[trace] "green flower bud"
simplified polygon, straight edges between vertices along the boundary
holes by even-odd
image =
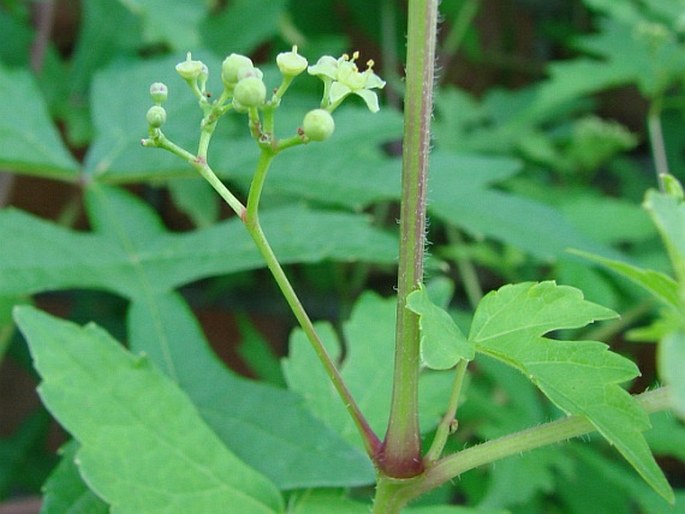
[[[146,118],[148,123],[150,127],[155,128],[159,128],[166,122],[167,114],[165,109],[159,105],[154,105],[147,111]]]
[[[294,77],[302,73],[307,68],[308,64],[307,59],[297,53],[297,47],[295,44],[290,52],[279,53],[276,59],[277,64],[279,69],[284,76]]]
[[[232,88],[239,80],[239,71],[244,68],[251,69],[255,67],[251,59],[245,56],[238,54],[231,54],[222,62],[222,70],[221,77],[224,84],[227,88]]]
[[[187,54],[186,60],[176,65],[175,69],[184,80],[189,81],[197,79],[207,68],[205,64],[201,61],[191,59],[191,54],[189,51]]]
[[[266,97],[266,87],[263,81],[259,78],[255,76],[251,76],[239,81],[235,86],[233,99],[244,107],[256,107],[264,104]]]
[[[163,83],[159,82],[154,82],[150,87],[150,95],[152,100],[155,104],[159,105],[163,103],[167,100],[168,94],[168,90],[167,86]]]
[[[327,110],[321,109],[316,109],[307,113],[304,118],[302,127],[304,133],[310,140],[317,141],[323,141],[329,138],[334,131],[335,125],[333,117]]]

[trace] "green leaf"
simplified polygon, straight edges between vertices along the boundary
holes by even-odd
[[[249,55],[261,44],[278,34],[282,18],[285,14],[286,2],[282,0],[233,0],[225,10],[219,14],[209,17],[203,25],[201,33],[206,46],[220,54],[236,53]]]
[[[601,196],[586,189],[575,196],[563,191],[564,198],[559,208],[566,217],[580,230],[596,241],[607,244],[636,243],[642,243],[654,237],[655,233],[654,227],[649,218],[641,207],[631,200]]]
[[[111,61],[126,55],[133,57],[141,43],[140,26],[136,17],[123,6],[120,1],[104,0],[87,0],[82,3],[81,21],[75,48],[69,64],[68,86],[72,95],[77,98],[87,95],[94,73],[107,66]],[[113,89],[109,92],[118,97],[128,97],[132,91]],[[97,103],[110,101],[109,96],[104,97],[97,95]]]
[[[603,453],[592,449],[586,445],[574,444],[569,447],[577,457],[580,465],[577,476],[567,482],[571,486],[562,494],[570,505],[575,504],[587,510],[576,509],[572,511],[578,514],[586,514],[588,508],[593,512],[618,512],[633,513],[637,511],[646,514],[682,514],[684,504],[682,490],[678,491],[676,505],[669,505],[642,481],[637,478],[622,462],[607,458]],[[588,496],[578,494],[578,490],[588,490]],[[624,509],[616,508],[623,503]],[[587,501],[594,499],[594,503]]]
[[[66,229],[13,209],[7,209],[0,213],[0,231],[13,245],[0,245],[0,294],[29,293],[72,287],[105,289],[129,298],[172,290],[179,286],[201,278],[260,268],[266,266],[241,222],[235,218],[208,228],[186,233],[168,233],[150,207],[125,191],[92,184],[87,193],[87,208],[95,233],[82,233]],[[359,261],[394,263],[398,246],[394,237],[371,226],[370,219],[363,215],[325,211],[315,211],[299,205],[264,211],[261,217],[265,232],[282,264],[297,262],[317,262],[328,259],[348,262]]]
[[[309,413],[300,398],[287,391],[239,377],[220,362],[210,348],[195,318],[179,295],[167,294],[134,301],[129,309],[128,322],[132,350],[145,353],[162,370],[176,381],[195,405],[204,420],[227,446],[242,460],[269,478],[281,489],[365,485],[373,482],[373,470],[365,454],[348,444]]]
[[[556,491],[564,513],[573,514],[585,514],[591,512],[605,512],[615,514],[630,514],[634,512],[636,507],[631,503],[637,491],[654,494],[630,469],[599,451],[596,445],[577,444],[573,443],[567,445],[567,450],[574,458],[576,468],[573,472],[566,474],[565,479],[558,482]],[[617,472],[632,483],[633,488],[626,490],[623,483],[617,483],[616,476]],[[585,455],[592,455],[591,460],[584,458]]]
[[[67,150],[51,120],[41,93],[29,72],[24,70],[9,71],[0,66],[0,98],[4,98],[0,105],[0,166],[15,172],[66,180],[75,180],[78,175],[79,165]]]
[[[610,66],[604,61],[596,60],[582,57],[569,61],[554,62],[547,67],[551,78],[540,87],[536,107],[541,110],[545,108],[552,108],[558,104],[571,101],[580,97],[589,95],[598,91],[619,86],[635,80],[634,70],[616,66]]]
[[[654,21],[638,18],[626,11],[618,18],[603,18],[600,31],[577,39],[573,46],[599,59],[591,59],[584,57],[578,59],[553,63],[549,67],[551,79],[542,86],[536,108],[545,109],[556,104],[629,83],[635,83],[646,98],[653,98],[662,94],[672,84],[677,82],[685,69],[685,60],[681,46],[675,37],[669,37],[668,29],[659,23],[667,33],[658,42],[649,31],[655,25]]]
[[[681,303],[678,283],[666,274],[657,271],[641,268],[625,262],[609,259],[579,251],[572,251],[574,253],[599,264],[621,275],[647,290],[657,299],[670,308],[678,309]]]
[[[549,495],[554,493],[557,485],[557,480],[560,470],[571,467],[567,456],[557,448],[541,448],[533,451],[499,461],[492,469],[486,494],[479,503],[480,507],[498,508],[525,505],[533,501],[536,495],[545,494]]]
[[[666,335],[659,345],[658,354],[658,364],[660,376],[665,382],[671,386],[671,395],[672,408],[681,418],[685,419],[685,373],[683,373],[683,363],[685,363],[685,332],[682,330],[677,330]]]
[[[419,323],[421,334],[421,354],[422,362],[429,368],[439,370],[449,369],[457,364],[461,359],[472,360],[475,355],[474,345],[464,336],[449,314],[444,310],[432,303],[425,289],[421,287],[407,296],[406,308],[419,315]]]
[[[274,485],[231,453],[202,421],[191,402],[171,381],[153,368],[145,357],[131,355],[105,332],[93,324],[84,328],[55,318],[25,305],[15,310],[15,319],[28,341],[35,365],[42,378],[39,392],[44,403],[60,422],[82,444],[76,456],[82,474],[95,492],[112,506],[112,513],[214,513],[220,504],[245,513],[274,513],[283,511],[283,500]]]
[[[654,98],[663,94],[668,87],[678,81],[685,70],[685,60],[682,43],[672,36],[659,20],[640,19],[632,20],[623,20],[604,18],[601,24],[601,30],[576,40],[574,47],[593,55],[603,56],[604,62],[599,61],[594,73],[601,73],[598,66],[622,71],[629,82],[635,82],[643,95],[648,98]],[[654,35],[654,27],[655,21],[660,24],[665,33]],[[592,80],[591,77],[582,77],[581,80]]]
[[[62,459],[58,466],[54,469],[44,486],[44,493],[41,514],[109,514],[109,506],[90,490],[83,480],[75,462],[76,454],[79,447],[77,442],[73,440],[60,449]]]
[[[385,428],[389,414],[393,367],[387,364],[393,360],[396,300],[392,298],[384,299],[368,291],[359,298],[348,321],[343,326],[345,341],[345,358],[339,367],[346,384],[375,432],[380,434]],[[345,440],[361,448],[361,441],[355,426],[330,382],[308,341],[300,329],[291,335],[289,356],[283,361],[284,374],[289,388],[303,396],[310,410],[329,427],[341,434]],[[452,378],[448,373],[422,373],[419,395],[422,407],[420,414],[422,430],[431,430],[443,414],[444,402],[430,401],[441,394],[443,399],[448,397]],[[318,323],[317,330],[332,358],[338,360],[341,353],[341,347],[334,330],[328,323]]]
[[[556,209],[531,199],[487,187],[520,170],[520,162],[507,158],[487,158],[462,155],[460,160],[450,153],[436,153],[431,160],[430,192],[428,209],[430,213],[446,222],[460,227],[476,236],[486,236],[515,246],[545,260],[553,260],[570,248],[577,248],[616,258],[620,256],[616,251],[587,237],[573,225]]]
[[[685,203],[673,196],[649,190],[643,204],[654,222],[668,252],[671,264],[680,283],[685,283]]]
[[[475,313],[469,337],[479,351],[502,361],[524,373],[551,401],[566,413],[585,417],[626,459],[657,492],[667,499],[673,499],[673,494],[662,472],[654,460],[641,432],[649,427],[648,417],[633,398],[617,384],[636,377],[640,372],[630,360],[609,351],[607,345],[593,341],[560,341],[543,337],[547,332],[564,329],[579,328],[594,321],[615,318],[615,312],[585,300],[579,290],[566,286],[558,286],[552,282],[507,285],[483,298]]]
[[[208,2],[199,0],[118,0],[123,4],[133,13],[141,18],[144,42],[150,45],[164,44],[175,50],[181,50],[185,51],[196,48],[200,45],[200,23],[207,15],[209,6]]]
[[[275,354],[274,349],[269,342],[252,323],[247,315],[242,314],[238,314],[236,319],[241,338],[241,341],[237,349],[238,353],[243,361],[260,381],[266,382],[279,387],[286,387],[279,359]]]

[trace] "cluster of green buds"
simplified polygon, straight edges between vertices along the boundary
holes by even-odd
[[[221,69],[222,93],[215,101],[209,101],[211,96],[206,89],[209,72],[208,67],[201,61],[193,59],[190,52],[176,67],[177,72],[189,86],[197,98],[205,114],[203,128],[214,124],[219,117],[231,109],[239,113],[248,113],[252,135],[262,144],[274,144],[273,131],[273,112],[280,105],[282,97],[294,79],[306,70],[323,81],[324,90],[320,108],[307,112],[297,133],[300,143],[326,140],[331,136],[335,128],[332,112],[350,95],[360,96],[372,112],[377,112],[379,108],[377,94],[372,90],[381,88],[386,84],[373,71],[373,61],[368,61],[365,71],[359,71],[356,64],[360,54],[356,51],[351,58],[346,54],[337,59],[330,56],[321,57],[315,65],[309,66],[307,59],[298,53],[297,45],[290,50],[277,55],[276,62],[283,80],[271,95],[263,79],[263,73],[248,56],[233,53],[224,59]],[[167,96],[167,87],[161,83],[154,83],[149,90],[154,104],[146,114],[151,135],[166,122],[166,112],[162,106]]]
[[[168,90],[166,85],[160,82],[155,82],[150,87],[150,95],[154,105],[148,109],[146,116],[148,124],[152,129],[159,129],[166,121],[167,115],[166,111],[162,105],[166,100],[168,96]]]
[[[233,107],[239,112],[245,112],[250,108],[259,107],[265,104],[267,95],[267,88],[263,81],[263,73],[259,69],[255,67],[251,59],[245,56],[238,54],[231,54],[223,61],[222,66],[221,78],[227,95],[232,95],[232,99]]]

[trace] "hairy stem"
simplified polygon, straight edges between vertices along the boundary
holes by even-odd
[[[419,477],[400,483],[393,483],[391,503],[396,510],[381,510],[377,512],[392,513],[397,512],[411,500],[474,468],[508,457],[594,432],[595,428],[586,418],[578,416],[570,416],[530,428],[489,441],[456,453],[440,460],[430,467]],[[637,401],[646,413],[650,414],[669,409],[671,405],[670,392],[667,386],[635,396]]]
[[[400,219],[400,248],[398,278],[398,298],[394,371],[390,418],[381,456],[381,469],[387,476],[400,478],[415,476],[422,471],[421,449],[418,416],[419,339],[418,315],[405,308],[407,296],[417,288],[423,277],[427,172],[430,141],[430,120],[432,112],[432,92],[434,76],[434,61],[438,0],[409,0],[408,13],[408,47],[406,71],[405,124],[403,143],[402,199]]]

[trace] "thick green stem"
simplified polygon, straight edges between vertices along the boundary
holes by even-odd
[[[403,145],[402,199],[400,219],[400,230],[401,234],[398,279],[398,298],[393,391],[390,417],[380,462],[382,470],[387,476],[401,478],[414,476],[422,472],[421,448],[418,418],[419,337],[418,316],[405,308],[407,295],[417,288],[423,277],[427,172],[430,141],[430,121],[432,113],[432,92],[434,76],[434,62],[438,0],[409,0],[408,13],[408,47],[406,71],[405,122]]]
[[[268,170],[272,161],[276,154],[272,150],[262,149],[248,197],[247,207],[243,220],[246,227],[255,244],[266,263],[285,299],[294,315],[308,339],[356,426],[363,440],[368,455],[374,460],[380,448],[380,441],[369,425],[366,419],[345,384],[333,360],[328,353],[313,324],[277,259],[259,223],[258,210],[261,194]]]

